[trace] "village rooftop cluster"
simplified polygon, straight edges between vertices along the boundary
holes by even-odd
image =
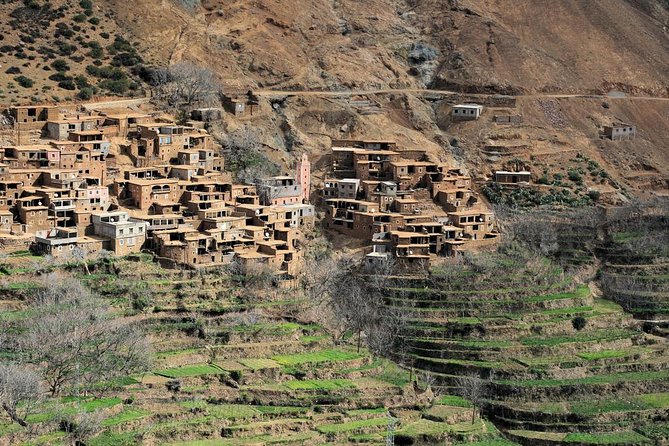
[[[399,264],[414,269],[428,267],[431,257],[439,255],[453,255],[463,251],[493,245],[499,241],[493,213],[478,197],[472,189],[472,179],[456,168],[430,161],[425,151],[402,148],[392,141],[334,140],[332,148],[331,178],[326,179],[322,193],[322,200],[326,210],[325,224],[328,228],[356,238],[368,240],[372,246],[366,257],[369,263],[393,259]]]
[[[89,253],[106,250],[122,255],[148,250],[167,263],[197,268],[223,265],[235,260],[245,269],[252,265],[265,265],[279,274],[294,275],[300,263],[299,239],[302,228],[313,226],[315,214],[314,207],[307,202],[310,189],[310,166],[306,155],[297,163],[297,175],[262,179],[255,185],[233,184],[230,174],[224,171],[224,160],[211,135],[197,126],[178,125],[162,117],[129,110],[109,111],[91,111],[80,108],[38,107],[15,107],[8,110],[17,144],[0,148],[0,237],[4,246],[28,242],[35,251],[55,257],[66,256],[78,251]],[[110,153],[113,139],[120,140],[119,154],[132,160],[133,167],[119,167],[116,156]]]
[[[226,265],[235,260],[243,270],[252,265],[265,265],[278,274],[295,276],[302,264],[301,241],[305,231],[315,225],[316,209],[311,203],[311,166],[307,155],[302,155],[292,174],[259,179],[253,184],[234,184],[225,167],[222,151],[200,121],[220,119],[223,109],[195,110],[188,125],[180,125],[159,113],[151,114],[129,109],[99,109],[74,106],[23,106],[7,109],[16,144],[0,147],[0,238],[5,249],[23,244],[38,252],[55,257],[106,250],[122,255],[148,250],[165,263],[196,268]],[[472,189],[472,179],[457,168],[431,161],[425,151],[401,147],[392,141],[332,140],[330,173],[318,194],[326,228],[366,242],[368,263],[391,259],[416,270],[427,267],[432,257],[451,255],[496,244],[500,238],[492,212]],[[460,119],[478,119],[482,109],[478,104],[455,106]],[[526,172],[497,172],[500,181],[512,183],[530,181]],[[225,110],[235,115],[247,112],[234,104],[226,104]]]

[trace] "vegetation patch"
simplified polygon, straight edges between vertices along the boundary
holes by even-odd
[[[209,375],[218,375],[226,372],[219,367],[211,364],[197,364],[186,366],[173,368],[162,370],[154,371],[154,374],[170,378],[191,377]]]

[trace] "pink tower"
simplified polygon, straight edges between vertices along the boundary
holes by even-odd
[[[311,165],[306,153],[303,153],[301,160],[297,164],[297,181],[302,187],[302,193],[301,197],[303,202],[309,202],[310,192],[311,170]]]

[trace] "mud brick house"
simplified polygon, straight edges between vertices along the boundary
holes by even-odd
[[[6,113],[11,118],[16,135],[16,143],[20,145],[28,144],[41,137],[42,133],[46,131],[47,121],[59,118],[59,108],[55,106],[16,106],[8,109]]]
[[[221,98],[224,109],[228,112],[236,116],[243,116],[247,114],[252,116],[259,111],[259,99],[250,91],[245,94],[237,93],[229,93],[221,95]]]
[[[15,107],[5,113],[12,118],[17,144],[0,148],[0,233],[33,234],[35,252],[57,256],[70,254],[79,248],[89,252],[104,249],[123,255],[148,249],[165,260],[192,268],[214,267],[237,261],[245,268],[260,266],[273,269],[279,278],[296,275],[303,261],[299,242],[302,232],[315,224],[315,208],[310,203],[311,166],[305,154],[297,161],[294,176],[275,177],[255,185],[232,184],[230,173],[224,172],[224,161],[219,148],[204,129],[174,124],[168,120],[132,110],[94,111],[46,107]],[[253,113],[257,106],[254,97],[247,95],[245,110]],[[376,142],[365,142],[359,148],[383,149],[386,145]],[[119,155],[128,155],[133,167],[117,163]],[[360,181],[350,193],[355,199]]]
[[[527,171],[512,172],[510,171],[496,171],[494,174],[494,181],[503,185],[520,185],[527,184],[531,183],[531,172]]]
[[[616,124],[609,126],[604,126],[604,130],[603,133],[606,138],[613,140],[627,140],[634,139],[636,135],[636,127],[630,124]]]
[[[107,137],[125,137],[130,133],[138,132],[138,125],[152,122],[154,119],[151,115],[139,112],[128,110],[120,110],[116,111],[97,111],[104,118],[100,126],[100,128]]]
[[[356,179],[326,179],[322,191],[322,198],[325,200],[331,198],[339,198],[356,199],[360,188],[360,180]]]
[[[104,238],[108,240],[105,247],[118,255],[126,255],[131,253],[135,253],[140,251],[146,239],[148,223],[144,221],[130,217],[128,212],[121,211],[96,213],[92,215],[92,222],[95,235]]]
[[[456,168],[432,162],[423,150],[406,150],[389,141],[333,140],[332,153],[331,177],[325,181],[322,193],[326,228],[357,238],[370,241],[371,247],[367,260],[373,262],[391,258],[410,268],[424,268],[429,265],[431,256],[452,255],[467,249],[475,249],[496,243],[500,239],[494,223],[493,214],[480,203],[476,194],[471,188],[471,178]],[[481,109],[475,105],[473,116],[478,117]]]

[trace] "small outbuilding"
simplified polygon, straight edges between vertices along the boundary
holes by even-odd
[[[478,104],[461,104],[453,106],[452,111],[452,117],[457,120],[474,120],[478,119],[481,115],[483,110],[483,106]]]
[[[609,126],[604,126],[604,136],[609,139],[614,140],[629,139],[633,139],[636,134],[636,127],[632,125],[628,124],[616,124]]]
[[[531,172],[527,171],[512,172],[510,171],[496,171],[494,175],[494,181],[501,184],[506,184],[510,185],[517,184],[527,184],[531,182]]]

